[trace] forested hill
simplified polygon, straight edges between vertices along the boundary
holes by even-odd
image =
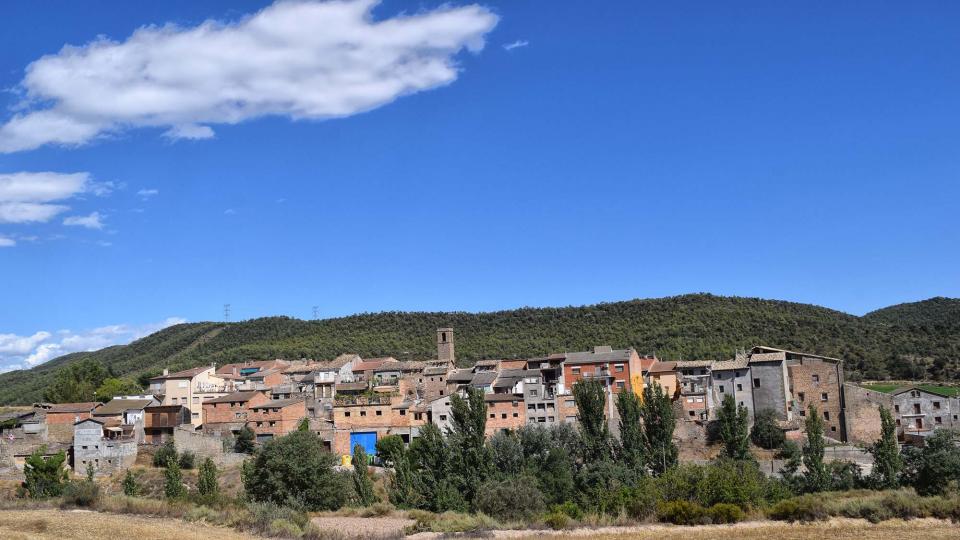
[[[464,365],[483,358],[533,357],[554,352],[585,350],[597,344],[636,348],[641,354],[654,353],[665,359],[722,359],[731,357],[736,349],[758,344],[818,353],[845,359],[848,377],[960,379],[960,300],[940,298],[887,308],[859,317],[817,306],[769,300],[700,294],[564,308],[529,308],[487,313],[416,313],[386,312],[315,321],[275,317],[232,323],[191,323],[174,326],[127,345],[61,357],[28,371],[16,371],[0,375],[0,404],[37,402],[59,368],[85,358],[99,360],[113,376],[137,377],[159,373],[164,367],[176,370],[211,362],[222,363],[252,359],[297,358],[330,359],[346,351],[368,357],[391,355],[399,359],[427,359],[435,356],[434,339],[436,327],[455,327],[457,357]]]

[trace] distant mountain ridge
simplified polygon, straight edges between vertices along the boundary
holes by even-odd
[[[848,377],[950,380],[960,379],[960,299],[938,298],[880,309],[861,317],[813,305],[765,299],[693,294],[680,296],[557,308],[524,308],[487,313],[383,312],[312,321],[281,317],[269,317],[234,323],[199,322],[175,325],[127,345],[62,356],[30,370],[0,374],[0,405],[37,402],[59,368],[84,358],[99,360],[113,375],[134,377],[159,373],[164,368],[183,369],[211,362],[222,363],[252,359],[299,358],[329,359],[347,351],[369,357],[390,355],[400,359],[427,359],[435,356],[434,333],[437,327],[455,327],[457,358],[463,365],[485,358],[528,358],[561,351],[584,350],[599,344],[636,348],[641,354],[654,353],[664,359],[723,359],[732,357],[736,350],[760,344],[844,358]]]

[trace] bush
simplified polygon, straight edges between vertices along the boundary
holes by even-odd
[[[723,503],[719,503],[714,505],[707,510],[707,514],[710,518],[711,522],[715,524],[727,524],[740,522],[746,519],[746,513],[738,506],[733,504]]]
[[[634,519],[643,521],[655,515],[657,511],[657,507],[660,497],[659,491],[656,485],[653,481],[648,481],[633,489],[625,490],[623,510],[630,517]]]
[[[781,447],[785,441],[785,433],[779,426],[776,413],[774,410],[768,408],[762,409],[756,413],[753,427],[750,434],[752,442],[759,447],[767,449],[777,449]]]
[[[788,499],[776,503],[768,512],[768,517],[775,520],[793,522],[809,522],[828,519],[829,515],[826,506],[822,498],[810,495]]]
[[[699,504],[681,500],[677,500],[661,503],[658,507],[657,514],[660,521],[671,523],[678,525],[695,525],[705,523],[707,518],[707,511]]]
[[[137,481],[136,477],[131,469],[128,469],[122,482],[122,486],[124,495],[132,497],[136,496],[140,494],[140,487]]]
[[[560,512],[566,515],[573,520],[579,520],[583,518],[583,511],[575,502],[567,501],[562,504],[554,505],[551,509],[551,513]]]
[[[333,468],[337,461],[334,455],[324,450],[319,437],[314,433],[297,431],[269,441],[263,445],[253,458],[244,462],[242,473],[244,487],[248,496],[254,501],[275,503],[310,511],[339,509],[346,502],[348,494],[353,489],[344,483],[350,481],[350,475],[338,475]]]
[[[100,501],[100,491],[99,487],[95,482],[87,480],[81,481],[72,481],[66,484],[64,488],[62,497],[64,506],[72,506],[86,508],[94,507]]]
[[[565,513],[554,510],[544,516],[543,520],[545,524],[552,529],[557,530],[562,530],[567,528],[570,526],[571,518]]]
[[[482,513],[470,514],[448,511],[441,514],[435,514],[427,511],[415,510],[409,513],[408,517],[415,520],[415,524],[407,529],[408,534],[419,532],[457,533],[486,531],[500,527],[497,521]]]
[[[168,441],[156,451],[153,457],[153,467],[166,467],[169,462],[178,460],[178,456],[173,441]]]
[[[531,478],[522,476],[509,478],[501,481],[488,481],[480,486],[475,501],[476,510],[500,520],[515,521],[528,521],[543,513],[545,509],[543,496],[537,488],[535,480]]]
[[[186,451],[179,455],[178,463],[180,468],[184,470],[192,470],[195,466],[196,458],[194,452]]]
[[[303,513],[287,507],[268,502],[263,503],[249,503],[248,508],[250,515],[247,527],[254,532],[261,534],[269,534],[277,536],[289,536],[298,537],[309,522],[309,517]],[[296,534],[291,535],[286,533],[295,530]]]

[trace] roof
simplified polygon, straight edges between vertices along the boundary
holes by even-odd
[[[66,413],[89,412],[99,406],[100,404],[96,402],[81,402],[77,403],[69,403],[55,404],[46,411],[48,413]]]
[[[183,405],[178,404],[176,405],[156,405],[145,407],[145,412],[154,412],[158,413],[165,412],[170,412],[175,411],[181,409],[188,409]],[[203,403],[208,403],[214,400],[210,400]]]
[[[334,359],[324,363],[323,367],[327,368],[338,369],[349,363],[351,363],[356,360],[361,360],[360,356],[356,354],[349,353],[345,353],[338,356]]]
[[[77,425],[86,422],[92,422],[98,424],[102,426],[105,425],[103,421],[91,418],[86,418],[88,419],[84,419],[76,421],[73,425]]]
[[[712,370],[716,371],[721,370],[728,370],[745,369],[748,365],[748,358],[745,356],[739,356],[732,360],[717,361],[713,363]]]
[[[904,388],[898,389],[894,391],[889,394],[894,396],[902,394],[909,391],[914,391],[914,390],[933,395],[940,397],[949,398],[955,397],[944,392],[928,389],[922,388],[918,386],[910,386]]]
[[[496,367],[500,361],[495,359],[490,359],[486,360],[479,360],[475,362],[474,366],[485,367]]]
[[[444,367],[426,367],[424,370],[424,375],[444,375],[448,373],[448,368]]]
[[[493,388],[506,388],[513,387],[517,383],[523,379],[523,377],[513,376],[509,376],[505,377],[501,374],[493,384]]]
[[[97,416],[114,415],[121,414],[128,410],[136,410],[143,409],[152,404],[156,400],[148,399],[114,399],[95,410],[93,414]]]
[[[474,375],[471,369],[461,369],[450,372],[448,379],[449,382],[454,382],[467,383],[471,381]]]
[[[406,361],[386,360],[378,367],[373,370],[375,372],[402,371],[400,372],[419,371],[424,370],[425,364],[424,362],[414,361]]]
[[[484,394],[484,401],[491,402],[518,401],[522,401],[524,400],[523,396],[520,396],[512,394]]]
[[[247,402],[258,394],[262,394],[262,391],[241,391],[212,399],[203,402],[204,404],[211,403],[225,403],[238,402],[243,403]]]
[[[273,400],[258,405],[252,406],[251,409],[276,408],[281,408],[305,402],[305,400],[301,398],[289,398],[291,399]]]
[[[218,375],[229,374],[236,368],[238,370],[245,368],[270,368],[280,366],[287,366],[289,362],[279,359],[273,360],[237,362],[225,364],[217,369],[216,372]]]
[[[621,350],[612,350],[608,351],[602,350],[599,352],[589,351],[583,352],[565,353],[564,355],[566,364],[584,364],[608,362],[627,362],[635,351],[632,349],[623,349]]]
[[[345,383],[339,383],[335,385],[335,389],[337,392],[342,391],[362,391],[367,389],[368,387],[366,382],[349,382]]]
[[[497,377],[498,373],[494,371],[488,372],[482,372],[474,374],[470,381],[470,385],[480,386],[484,386],[492,384]]]
[[[250,374],[245,377],[248,379],[259,379],[267,376],[273,374],[278,373],[282,371],[281,369],[266,369]]]
[[[758,353],[760,351],[775,353],[782,353],[785,355],[795,355],[803,357],[814,358],[836,362],[842,362],[841,359],[804,352],[793,351],[760,345],[756,345],[750,350],[754,353]]]
[[[713,360],[690,360],[686,361],[676,361],[675,364],[678,369],[691,368],[711,368],[713,364]]]
[[[283,372],[289,374],[306,373],[310,373],[321,367],[323,364],[316,362],[297,362],[284,369]]]
[[[375,370],[387,361],[390,360],[396,361],[392,358],[375,358],[373,359],[367,359],[360,362],[353,366],[352,370],[355,372],[364,371],[370,371]]]
[[[672,372],[676,371],[677,363],[673,361],[667,362],[657,361],[649,368],[648,373],[663,373]]]
[[[169,379],[192,378],[212,368],[210,365],[193,368],[169,374],[153,377],[149,380],[164,380]]]

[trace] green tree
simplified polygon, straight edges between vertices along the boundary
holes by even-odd
[[[310,425],[309,418],[305,417],[298,422],[297,430],[300,431],[305,432],[310,431]]]
[[[167,499],[183,499],[186,495],[186,490],[184,485],[181,471],[176,459],[168,459],[164,474],[165,481],[164,486],[164,493]]]
[[[467,386],[465,398],[458,395],[451,396],[451,426],[448,433],[449,445],[455,465],[454,469],[463,497],[468,503],[472,503],[476,493],[482,483],[488,479],[492,470],[492,461],[485,435],[487,408],[482,391]]]
[[[874,462],[872,471],[870,475],[870,483],[877,489],[895,489],[899,487],[901,474],[903,467],[903,462],[899,452],[899,446],[897,440],[895,423],[888,408],[880,406],[879,411],[881,422],[881,437],[868,450],[873,457]]]
[[[95,391],[109,375],[100,362],[89,359],[85,359],[78,362],[70,364],[58,370],[54,381],[44,392],[44,400],[56,403],[91,402],[96,398]]]
[[[493,465],[497,472],[504,476],[514,476],[520,474],[524,467],[525,462],[523,448],[518,436],[514,431],[501,432],[494,433],[488,442],[491,452]]]
[[[375,447],[377,454],[384,462],[388,466],[393,466],[394,463],[402,458],[405,451],[403,439],[398,435],[388,435],[377,440]]]
[[[620,440],[618,448],[620,461],[629,468],[640,473],[646,470],[646,462],[643,426],[641,420],[641,403],[639,398],[633,391],[621,391],[618,395],[616,404],[619,416]]]
[[[456,467],[451,450],[438,427],[431,423],[421,427],[419,436],[411,442],[409,453],[412,467],[421,493],[424,508],[436,512],[451,510],[461,511],[466,510],[466,502],[453,477],[452,471]]]
[[[242,473],[243,484],[247,494],[254,501],[275,503],[309,511],[336,510],[345,504],[347,496],[343,483],[334,470],[337,460],[333,454],[323,449],[322,440],[315,433],[295,431],[287,435],[268,441],[255,453],[254,457],[244,462]]]
[[[86,477],[87,481],[92,482],[94,481],[95,475],[95,469],[92,462],[88,462],[86,469]]]
[[[140,487],[137,481],[136,477],[131,469],[128,469],[122,482],[123,494],[130,497],[138,496],[140,493]]]
[[[365,450],[359,443],[354,446],[353,463],[353,483],[358,502],[364,507],[372,505],[376,500],[373,489],[373,484],[371,480],[368,468],[368,456]]]
[[[751,431],[751,439],[756,446],[771,450],[778,449],[785,443],[785,434],[778,424],[776,413],[773,409],[765,408],[756,412],[753,427]]]
[[[237,453],[252,454],[255,450],[255,435],[251,428],[244,426],[238,433],[235,441],[234,450]]]
[[[143,392],[142,387],[135,381],[131,379],[107,378],[98,386],[95,392],[96,400],[102,402],[106,402],[117,396],[128,395],[137,395]]]
[[[753,460],[749,450],[749,421],[748,412],[745,406],[736,404],[734,397],[730,394],[726,394],[717,413],[718,430],[720,438],[724,446],[723,455],[728,458],[738,461]]]
[[[644,428],[644,438],[646,446],[646,455],[649,469],[656,475],[660,475],[667,470],[676,466],[678,461],[678,450],[673,441],[673,434],[676,422],[670,397],[666,395],[661,385],[657,384],[651,384],[644,388],[641,412]]]
[[[36,499],[58,496],[62,493],[68,478],[68,474],[64,466],[67,455],[62,451],[48,457],[43,456],[47,448],[43,446],[35,451],[25,459],[24,470],[25,479],[22,486],[29,497]]]
[[[166,467],[169,461],[178,461],[178,454],[172,440],[168,440],[159,448],[155,452],[152,462],[155,467]]]
[[[818,492],[830,489],[830,473],[824,462],[825,443],[823,435],[823,422],[815,405],[810,405],[805,423],[807,441],[803,448],[803,463],[806,468],[804,477],[805,489],[809,492]]]
[[[198,473],[198,477],[197,488],[200,495],[206,497],[216,497],[219,493],[219,485],[218,481],[219,473],[218,468],[211,458],[208,457],[201,462]]]
[[[923,495],[941,495],[947,492],[951,482],[960,481],[960,450],[957,446],[957,432],[950,430],[938,429],[924,441],[924,446],[917,452],[910,454],[907,469],[918,494]]]
[[[608,460],[611,455],[610,437],[606,414],[607,393],[603,383],[596,379],[582,379],[573,385],[573,394],[578,411],[577,418],[579,423],[582,439],[584,460],[592,462]]]

